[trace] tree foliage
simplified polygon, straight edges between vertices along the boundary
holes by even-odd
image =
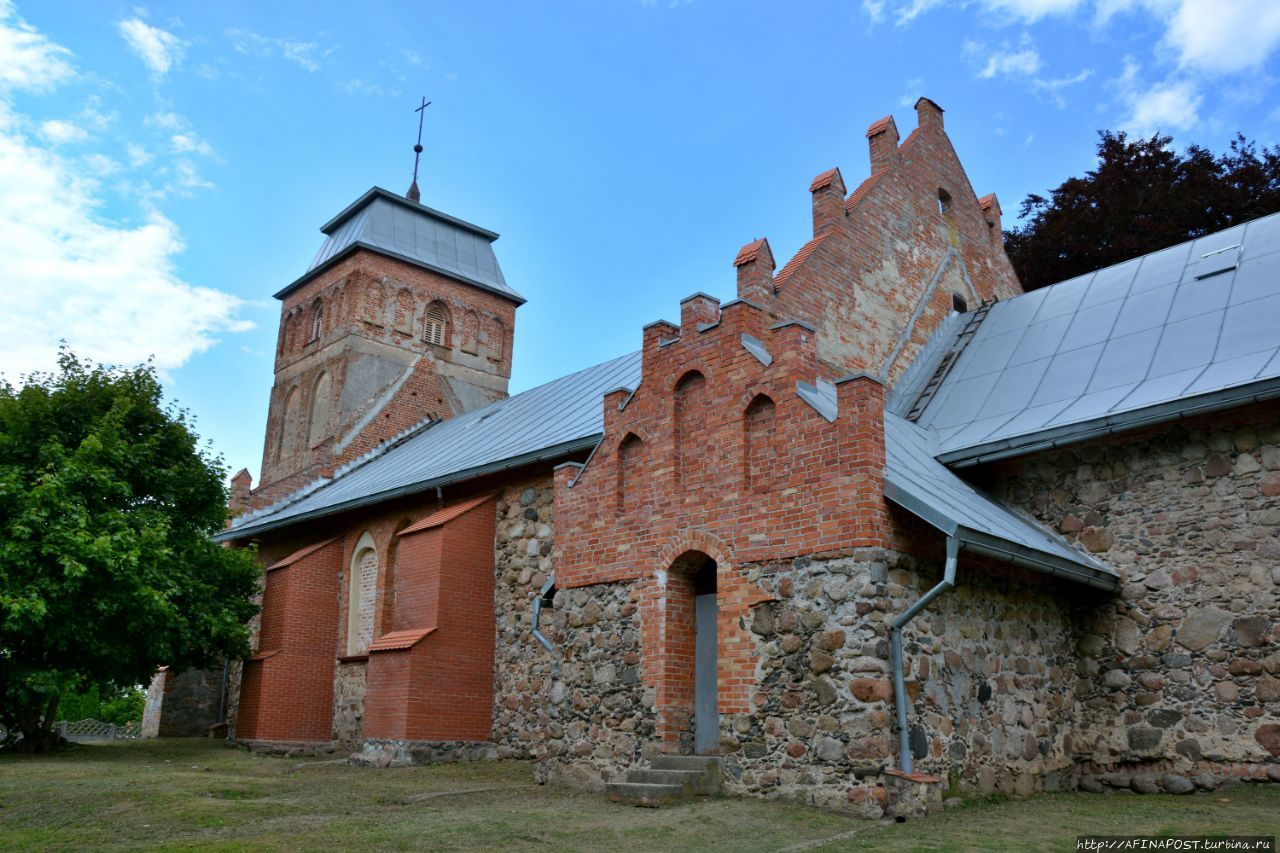
[[[226,497],[221,462],[199,446],[185,413],[163,404],[160,383],[149,365],[121,371],[89,366],[64,349],[57,374],[32,374],[20,389],[0,382],[0,723],[12,734],[20,731],[25,748],[41,749],[50,744],[60,694],[99,686],[106,696],[149,680],[159,663],[179,669],[211,665],[220,654],[241,655],[247,651],[247,624],[259,573],[251,553],[224,549],[209,538],[226,523]]]
[[[1280,146],[1261,149],[1238,133],[1227,153],[1217,156],[1199,145],[1190,145],[1182,155],[1171,148],[1171,137],[1158,135],[1132,140],[1123,132],[1101,131],[1097,147],[1098,165],[1081,177],[1069,178],[1046,196],[1028,194],[1018,213],[1024,225],[1005,231],[1006,250],[1025,289],[1030,290],[1080,275],[1280,210]]]

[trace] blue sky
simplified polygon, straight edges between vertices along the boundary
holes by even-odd
[[[1280,4],[1270,0],[875,0],[801,3],[611,0],[536,3],[152,3],[145,6],[99,0],[0,0],[0,372],[11,378],[53,365],[59,339],[98,361],[132,364],[153,355],[171,396],[195,415],[198,429],[231,468],[259,469],[278,313],[272,293],[302,273],[322,240],[317,227],[374,184],[402,192],[410,181],[418,97],[429,97],[421,186],[425,203],[503,234],[496,247],[508,281],[530,300],[518,313],[512,392],[638,348],[643,323],[678,316],[678,299],[700,290],[728,299],[734,295],[733,256],[749,240],[767,235],[780,265],[810,236],[808,181],[837,164],[851,189],[868,173],[865,127],[891,111],[905,134],[915,123],[911,103],[926,94],[946,109],[947,128],[978,194],[997,192],[1010,221],[1027,192],[1041,192],[1090,166],[1097,129],[1163,132],[1222,151],[1236,130],[1269,146],[1280,136],[1276,89]]]

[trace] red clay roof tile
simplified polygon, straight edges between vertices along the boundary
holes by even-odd
[[[838,167],[833,167],[814,178],[810,186],[810,193],[831,185],[838,180],[843,187],[843,180]]]
[[[493,495],[486,495],[439,510],[416,523],[400,531],[399,535],[403,536],[412,533],[439,526],[460,516],[466,512],[486,501],[492,499]]]
[[[331,538],[315,544],[307,546],[291,554],[279,561],[266,568],[266,571],[269,571],[286,567],[296,562],[330,544],[336,540],[336,538]]]
[[[757,260],[760,251],[765,245],[767,241],[766,238],[759,238],[742,247],[738,253],[734,261],[735,267]]]
[[[775,288],[781,286],[813,253],[831,232],[827,231],[809,241],[787,263],[774,279]]]
[[[400,650],[411,648],[428,635],[436,630],[435,627],[396,631],[390,632],[378,638],[368,648],[369,652]]]

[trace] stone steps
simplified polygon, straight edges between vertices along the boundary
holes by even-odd
[[[657,807],[685,801],[694,796],[716,796],[722,790],[719,758],[704,756],[665,755],[654,757],[650,768],[636,768],[628,771],[626,781],[611,783],[607,786],[607,795],[612,801],[647,807]]]

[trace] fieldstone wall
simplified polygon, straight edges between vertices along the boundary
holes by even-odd
[[[1280,583],[1280,406],[1269,404],[1247,411],[1167,427],[1123,440],[1063,449],[987,472],[989,481],[1009,503],[1029,511],[1122,572],[1125,584],[1115,605],[1083,613],[1077,694],[1082,705],[1075,748],[1085,788],[1117,787],[1179,792],[1212,787],[1224,778],[1280,778],[1280,621],[1277,610],[1277,587]]]
[[[847,808],[867,817],[908,809],[894,780],[882,771],[898,766],[896,725],[889,660],[889,629],[893,619],[941,579],[941,561],[924,561],[878,549],[864,549],[849,557],[821,560],[807,558],[749,567],[750,578],[776,598],[754,608],[750,629],[759,653],[758,685],[752,712],[722,717],[721,751],[726,757],[726,786],[737,792],[795,799],[830,808]],[[1027,794],[1059,786],[1071,765],[1075,635],[1069,605],[1076,592],[1053,580],[1009,566],[994,565],[962,555],[955,589],[941,596],[903,631],[911,743],[917,769],[974,792]]]
[[[363,660],[343,661],[339,660],[335,669],[334,694],[334,737],[336,742],[343,747],[359,749],[364,739],[363,733],[364,703],[366,683],[367,662]]]
[[[209,670],[188,670],[178,674],[165,666],[158,671],[148,686],[142,726],[142,737],[204,737],[210,735],[210,728],[218,722],[222,695],[222,667]]]
[[[498,756],[539,759],[538,775],[596,789],[640,762],[641,750],[654,739],[654,692],[640,683],[640,622],[635,583],[616,583],[556,592],[552,607],[543,609],[540,627],[555,649],[548,653],[531,635],[531,602],[552,572],[553,514],[550,477],[504,490],[497,502],[495,699],[493,736]]]

